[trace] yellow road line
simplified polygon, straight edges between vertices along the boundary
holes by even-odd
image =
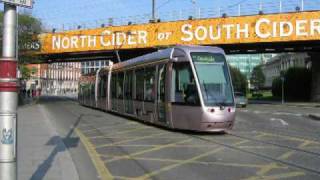
[[[113,158],[113,159],[107,161],[108,163],[119,160],[124,159],[130,159],[135,156],[143,154],[150,152],[156,151],[159,150],[170,147],[174,147],[176,144],[181,143],[188,142],[192,140],[190,139],[186,139],[181,141],[168,144],[159,146],[144,150],[134,153],[122,156],[122,157]]]
[[[302,172],[296,171],[298,172],[292,172],[279,174],[275,175],[267,176],[256,176],[245,179],[246,180],[260,180],[262,179],[267,180],[271,180],[284,179],[300,176],[304,176],[305,174],[306,173]]]
[[[304,148],[309,145],[314,143],[310,142],[312,141],[307,140],[305,141],[300,145],[297,147],[301,148]]]
[[[287,159],[295,153],[295,151],[289,151],[285,153],[278,157],[278,159],[285,160]]]
[[[259,175],[264,175],[274,169],[284,168],[283,167],[285,166],[281,166],[276,163],[272,163],[268,164],[262,167],[257,173]]]
[[[217,145],[183,145],[177,144],[179,145],[175,145],[175,147],[179,147],[183,148],[181,147],[188,148],[206,148],[206,147],[208,148],[217,147]],[[141,144],[129,144],[127,145],[119,145],[122,147],[157,147],[162,146],[164,145],[154,144],[147,145]],[[178,138],[177,140],[179,140]]]
[[[276,147],[272,146],[240,146],[237,148],[246,149],[266,149],[267,148],[272,149],[276,149]]]
[[[110,180],[114,178],[107,168],[104,162],[100,159],[99,155],[96,151],[93,144],[89,141],[89,140],[81,131],[76,128],[75,131],[78,136],[85,147],[99,175],[102,180]]]
[[[311,143],[315,144],[320,145],[320,142],[306,139],[294,137],[287,136],[283,135],[279,135],[275,134],[267,133],[264,132],[265,135],[268,136],[279,137],[289,140],[303,142],[309,141]]]
[[[202,154],[186,160],[179,162],[175,164],[164,167],[160,169],[146,174],[142,176],[135,178],[138,179],[147,179],[151,178],[151,177],[156,175],[165,171],[167,171],[180,166],[186,164],[194,162],[196,160],[207,156],[218,152],[224,149],[224,147],[220,147],[220,148],[215,149],[206,153],[202,153]]]
[[[266,179],[274,180],[279,179],[292,178],[290,177],[304,176],[305,174],[306,173],[302,172],[296,171],[298,172],[293,172],[278,174],[277,175],[265,176]]]
[[[139,126],[139,127],[132,129],[123,131],[119,131],[103,135],[104,136],[93,136],[89,138],[92,139],[96,139],[103,138],[109,135],[109,134],[116,135],[124,134],[137,131],[142,130],[150,129],[152,127]]]
[[[102,145],[96,146],[96,148],[100,148],[105,147],[118,145],[120,144],[129,142],[134,141],[141,140],[149,138],[156,136],[167,134],[167,132],[160,132],[162,133],[154,134],[152,135],[139,137],[127,140],[120,141],[115,143],[111,143]]]
[[[124,126],[124,127],[127,126],[131,125],[135,125],[138,123],[128,122],[130,123],[121,124],[113,125],[109,126],[111,125],[105,125],[101,127],[90,129],[82,130],[83,133],[86,133],[97,130],[105,130],[117,128]]]
[[[231,166],[234,167],[243,167],[256,168],[260,168],[266,165],[249,164],[230,163],[220,162],[211,162],[199,161],[195,161],[193,162],[189,162],[193,164],[212,165]],[[159,158],[152,158],[146,157],[148,158],[142,157],[136,157],[133,159],[138,160],[152,161],[167,162],[178,163],[184,161],[182,160],[167,159]]]

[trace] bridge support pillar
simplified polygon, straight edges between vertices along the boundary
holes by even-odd
[[[320,102],[320,53],[311,53],[309,54],[312,62],[312,81],[311,96],[311,100],[316,102]]]

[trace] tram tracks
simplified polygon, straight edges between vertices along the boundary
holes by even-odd
[[[300,152],[306,153],[312,155],[318,156],[320,159],[320,154],[319,152],[309,151],[305,150],[301,148],[298,148],[290,146],[277,143],[269,142],[265,140],[260,140],[253,138],[232,133],[228,133],[228,135],[239,138],[244,139],[251,141],[253,141],[258,143],[269,144],[267,145],[277,146],[283,148],[284,148],[295,151]],[[319,144],[320,146],[320,141]],[[308,139],[307,141],[309,141]]]
[[[258,151],[256,151],[248,150],[239,146],[230,144],[228,143],[221,142],[220,140],[216,140],[212,138],[208,138],[197,135],[190,135],[191,137],[202,140],[207,142],[216,144],[226,148],[248,154],[253,155],[260,158],[278,163],[286,166],[291,167],[298,169],[318,175],[320,175],[320,169],[315,169],[315,168],[302,165],[289,160],[283,159],[278,158],[280,157],[274,157],[270,155],[267,155]],[[239,135],[231,133],[227,135],[238,138],[240,140],[246,140],[249,142],[254,142],[269,145],[275,146],[276,147],[288,149],[290,151],[292,151],[306,154],[312,156],[316,158],[319,158],[319,163],[320,161],[320,153],[306,150],[299,148],[294,147],[287,145],[280,144],[266,141],[244,136]]]

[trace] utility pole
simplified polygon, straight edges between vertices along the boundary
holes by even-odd
[[[17,14],[15,5],[7,4],[5,2],[4,8],[3,25],[4,23],[3,32],[3,44],[2,57],[0,60],[0,125],[0,180],[16,180],[17,178],[16,156],[17,130],[17,114],[18,92],[18,82],[16,77],[17,73],[16,44],[16,32]]]
[[[155,6],[156,8],[156,0],[152,0],[152,19],[155,23],[156,19],[156,13],[155,10],[156,12]]]
[[[2,2],[4,2],[3,27],[3,41],[2,58],[0,58],[0,127],[0,180],[17,180],[17,117],[18,93],[19,88],[17,77],[17,54],[16,50],[17,30],[17,6],[23,6],[31,8],[33,0],[17,1],[19,0],[0,0]]]

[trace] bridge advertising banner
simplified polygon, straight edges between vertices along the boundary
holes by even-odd
[[[246,43],[277,42],[320,40],[320,11],[314,12],[302,12],[283,14],[276,14],[249,16],[220,18],[208,19],[190,20],[171,22],[152,23],[139,25],[117,26],[113,26],[102,28],[86,30],[78,30],[55,33],[50,33],[41,35],[41,40],[42,46],[41,52],[44,54],[72,52],[100,51],[105,50],[144,48],[182,44],[212,45]]]

